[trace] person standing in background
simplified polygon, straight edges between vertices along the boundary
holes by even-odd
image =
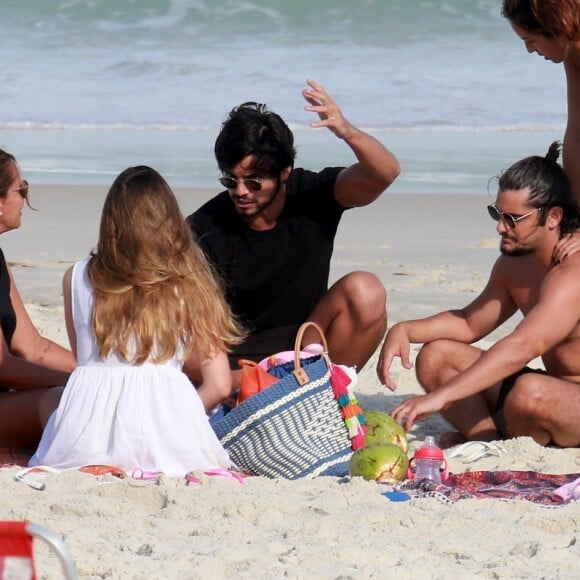
[[[76,468],[88,464],[114,465],[128,471],[161,471],[169,476],[182,476],[189,471],[231,467],[231,463],[210,425],[206,412],[231,393],[231,378],[225,354],[229,346],[241,340],[243,333],[232,317],[212,270],[193,238],[170,187],[159,173],[147,166],[129,167],[117,177],[110,189],[104,204],[97,247],[88,258],[76,263],[64,276],[65,312],[67,331],[79,363],[67,383],[57,410],[51,415],[30,465],[47,465],[58,468]],[[181,369],[187,356],[195,356],[201,368],[202,381],[196,390]]]
[[[568,112],[567,124],[563,141],[563,167],[570,181],[575,198],[580,204],[580,0],[503,0],[501,15],[508,19],[514,31],[523,41],[528,52],[536,53],[546,59],[558,64],[563,63],[567,81],[567,94]],[[556,247],[554,257],[556,263],[580,248],[580,233],[576,232],[563,239]]]

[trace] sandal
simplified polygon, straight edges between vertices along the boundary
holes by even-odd
[[[193,484],[198,484],[202,481],[191,472],[185,474],[184,479],[185,477],[185,483],[186,485]]]
[[[21,470],[13,476],[13,480],[17,482],[22,482],[24,483],[33,489],[40,491],[45,490],[45,480],[48,474],[58,474],[62,471],[48,466],[36,466],[32,467],[28,467]]]
[[[131,478],[138,480],[154,480],[158,481],[160,477],[164,475],[163,471],[158,470],[156,471],[144,470],[140,468],[135,468],[131,473]]]
[[[236,480],[243,485],[245,482],[246,475],[242,473],[230,470],[223,468],[217,468],[204,471],[204,475],[213,476],[215,475],[224,477],[231,480]]]

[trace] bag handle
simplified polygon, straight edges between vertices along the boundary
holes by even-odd
[[[294,369],[293,373],[296,379],[301,386],[305,384],[310,380],[306,372],[301,365],[300,351],[301,349],[303,336],[308,328],[313,327],[318,333],[321,339],[321,343],[323,347],[323,351],[322,355],[327,365],[330,366],[327,341],[323,331],[317,323],[311,321],[307,321],[302,324],[299,329],[296,337],[294,351]]]

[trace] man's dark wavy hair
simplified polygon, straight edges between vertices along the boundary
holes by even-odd
[[[219,167],[222,172],[229,172],[247,156],[254,156],[256,160],[253,166],[257,174],[275,178],[287,167],[293,167],[296,154],[293,135],[289,128],[279,115],[269,110],[266,105],[254,102],[246,102],[231,110],[221,129],[215,143],[214,152]]]
[[[515,163],[501,174],[498,178],[500,191],[530,189],[529,202],[532,207],[544,208],[540,216],[540,224],[544,225],[549,208],[560,207],[563,211],[563,216],[560,225],[560,236],[571,233],[580,227],[579,208],[572,190],[570,182],[558,161],[562,145],[557,141],[552,143],[546,156],[530,156]]]

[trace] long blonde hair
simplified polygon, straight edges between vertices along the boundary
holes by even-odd
[[[102,213],[98,246],[89,259],[88,274],[94,290],[93,331],[102,359],[116,350],[124,360],[140,365],[147,360],[162,362],[173,358],[181,348],[185,356],[198,346],[206,358],[241,341],[243,332],[233,317],[212,269],[194,240],[170,187],[158,172],[146,165],[126,169],[116,178],[107,195]]]

